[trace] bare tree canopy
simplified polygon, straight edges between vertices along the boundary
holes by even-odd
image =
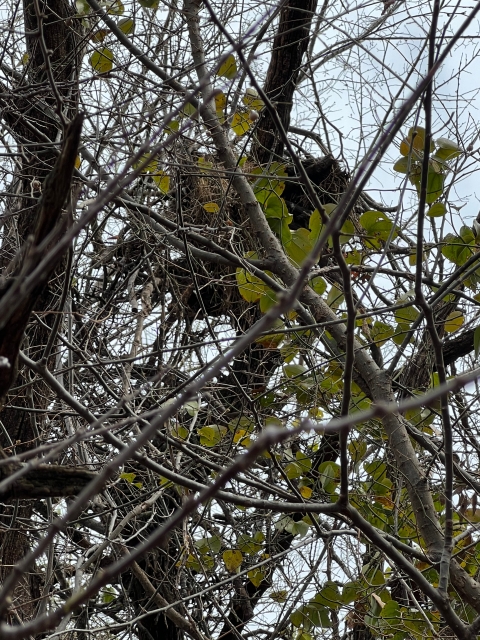
[[[210,0],[6,0],[0,11],[3,37],[0,58],[1,202],[0,221],[0,639],[123,640],[365,640],[476,639],[480,633],[480,414],[478,357],[480,353],[480,258],[478,81],[480,4],[390,0],[355,3],[303,0],[273,2]]]

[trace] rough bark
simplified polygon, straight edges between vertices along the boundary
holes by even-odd
[[[285,131],[288,130],[293,102],[293,96],[295,91],[303,57],[308,46],[312,18],[317,6],[317,0],[288,0],[282,9],[280,16],[278,29],[274,40],[272,53],[264,89],[265,93],[275,106]],[[284,144],[268,111],[266,109],[259,120],[257,130],[257,136],[252,148],[252,155],[260,164],[283,157]]]
[[[38,87],[49,82],[47,70],[48,64],[60,100],[63,114],[67,120],[74,116],[78,94],[78,60],[79,52],[72,17],[74,13],[67,0],[51,0],[39,3],[40,13],[36,9],[34,0],[25,0],[23,8],[25,34],[29,58],[27,76],[17,76],[16,92],[7,99],[2,99],[2,116],[9,125],[19,144],[25,151],[22,164],[13,178],[12,189],[18,197],[14,200],[5,224],[1,260],[5,275],[11,277],[18,265],[12,261],[30,236],[38,243],[56,224],[69,189],[73,167],[63,169],[57,167],[59,177],[64,178],[62,201],[53,213],[46,206],[40,219],[41,205],[38,200],[51,204],[45,197],[46,179],[52,170],[58,155],[58,148],[54,143],[61,127],[55,111],[59,108],[53,91],[41,94],[32,107],[32,101],[22,97],[22,88],[33,85]],[[39,429],[35,415],[29,414],[28,409],[34,401],[36,408],[45,407],[49,399],[47,387],[41,383],[32,385],[28,374],[17,373],[16,360],[32,308],[41,313],[48,328],[39,325],[31,327],[26,338],[30,355],[35,359],[41,357],[53,323],[53,316],[45,313],[55,307],[60,294],[65,268],[64,259],[57,263],[55,284],[44,281],[31,299],[23,301],[17,313],[0,333],[1,352],[11,365],[0,370],[3,401],[8,388],[15,383],[1,415],[4,429],[0,438],[0,446],[7,447],[14,445],[16,454],[37,445]],[[0,579],[7,575],[10,567],[19,561],[29,550],[28,524],[32,515],[32,501],[22,502],[15,501],[5,508],[0,519]],[[16,587],[8,620],[14,624],[32,618],[40,595],[39,580],[34,571],[23,577]],[[76,120],[77,129],[71,147],[75,147],[75,159],[81,120]],[[41,46],[41,37],[48,53],[46,61]],[[50,189],[48,197],[55,199],[54,190]]]

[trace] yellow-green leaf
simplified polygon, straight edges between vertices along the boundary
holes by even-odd
[[[171,134],[176,133],[179,129],[179,121],[177,120],[171,120],[169,124],[165,126],[165,132],[170,135]]]
[[[105,29],[100,29],[93,33],[90,38],[93,42],[99,42],[97,43],[103,42],[103,41],[107,35],[108,35],[109,31]]]
[[[112,0],[109,2],[107,2],[107,13],[113,15],[122,15],[124,12],[124,6],[122,1],[120,0]]]
[[[393,168],[397,172],[406,174],[408,170],[409,165],[409,161],[407,156],[403,156],[397,160],[394,165]]]
[[[231,127],[234,132],[237,136],[241,136],[248,132],[252,124],[248,112],[236,112],[233,117]]]
[[[157,9],[159,4],[159,0],[138,0],[140,4],[143,8],[153,9],[155,10]]]
[[[86,0],[76,0],[75,6],[76,6],[77,13],[80,15],[85,15],[89,13],[90,11],[90,7],[87,2]]]
[[[319,295],[323,295],[327,289],[327,285],[325,281],[322,277],[318,276],[317,276],[313,278],[309,282],[310,287]]]
[[[237,72],[237,67],[236,63],[235,58],[231,53],[221,65],[217,73],[218,77],[224,77],[228,79],[232,79],[236,76]]]
[[[204,210],[208,212],[209,213],[217,213],[220,209],[219,205],[217,203],[213,202],[208,202],[203,205]]]
[[[215,107],[217,112],[222,111],[226,106],[226,97],[224,93],[220,91],[220,92],[215,95]]]
[[[169,190],[170,184],[170,177],[162,171],[158,171],[155,175],[152,176],[154,181],[161,192],[166,194]]]
[[[241,98],[243,103],[247,108],[258,112],[264,107],[264,103],[259,96],[257,91],[254,88],[250,87],[246,89],[245,95]]]
[[[311,497],[312,493],[312,488],[307,486],[301,486],[299,490],[303,498],[308,499]]]
[[[458,311],[454,311],[448,315],[445,324],[445,331],[449,333],[455,332],[463,325],[464,321],[464,317],[462,313]]]
[[[300,265],[313,248],[311,236],[310,232],[303,228],[299,228],[291,233],[291,238],[290,242],[286,243],[285,249],[286,249],[288,255],[294,263],[298,266]]]
[[[277,303],[277,297],[274,291],[270,289],[267,289],[260,299],[260,309],[262,313],[266,313],[269,309]],[[284,324],[280,321],[276,326],[277,327],[283,328]],[[277,344],[284,338],[281,334]],[[269,336],[269,338],[273,338],[275,336]]]
[[[209,448],[216,446],[220,442],[227,431],[227,428],[219,425],[208,425],[201,428],[197,429],[197,432],[200,437],[200,444]]]
[[[440,217],[444,216],[446,212],[446,208],[445,204],[441,202],[437,202],[430,207],[428,211],[428,216],[431,217]]]
[[[237,572],[237,570],[241,565],[243,560],[243,556],[240,550],[236,549],[226,550],[223,554],[223,558],[226,568],[229,572],[233,573]]]
[[[252,275],[242,268],[237,268],[236,273],[236,279],[240,294],[247,302],[257,302],[267,289],[266,285],[258,278]]]
[[[247,574],[249,579],[254,585],[254,586],[258,588],[262,582],[265,577],[265,572],[258,568],[255,568],[251,570]]]
[[[203,157],[199,157],[197,163],[201,172],[204,173],[208,173],[211,168],[213,167],[213,163],[209,161],[208,161]]]
[[[435,157],[441,159],[439,160],[448,161],[457,157],[463,153],[462,148],[455,142],[449,140],[445,138],[440,138],[436,140],[437,149],[435,153]]]
[[[120,474],[120,478],[127,481],[127,482],[131,484],[135,478],[136,476],[136,474],[132,472],[133,473],[129,473],[125,472],[125,473]]]
[[[117,595],[113,588],[106,587],[102,592],[102,600],[104,604],[108,604],[112,602],[117,596]]]
[[[479,326],[475,328],[474,335],[474,342],[475,358],[478,358],[480,351],[480,326]]]
[[[414,157],[420,157],[414,152],[423,152],[425,145],[425,129],[418,126],[410,128],[409,132],[407,137],[403,139],[400,145],[400,152],[403,156],[407,156],[410,152],[411,147],[412,148]],[[434,145],[432,140],[430,146],[430,151],[434,151]]]
[[[118,25],[117,25],[122,32],[127,35],[133,33],[134,29],[134,20],[131,18],[122,18],[118,23]]]
[[[92,67],[96,72],[101,73],[105,73],[111,71],[113,64],[114,56],[112,51],[105,47],[94,52],[90,58],[90,63]]]

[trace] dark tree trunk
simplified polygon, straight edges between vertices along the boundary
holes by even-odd
[[[2,116],[10,126],[24,152],[21,167],[13,177],[12,190],[18,196],[13,202],[10,212],[14,215],[6,217],[1,255],[1,265],[5,269],[37,226],[38,206],[46,178],[52,170],[58,155],[57,135],[61,128],[56,112],[58,106],[52,92],[40,93],[35,102],[18,97],[22,93],[11,94],[10,100],[2,100]],[[75,114],[78,91],[78,52],[73,9],[66,0],[50,0],[39,3],[43,23],[40,30],[34,0],[24,0],[24,23],[28,57],[27,77],[18,77],[17,90],[28,85],[39,88],[48,83],[46,62],[40,45],[42,37],[49,53],[49,64],[62,105],[63,114],[67,121]],[[29,373],[20,370],[0,418],[4,427],[0,436],[0,445],[13,453],[22,452],[37,445],[42,425],[37,423],[35,415],[15,408],[46,407],[49,400],[48,389],[44,384],[30,384]],[[29,550],[29,524],[32,514],[33,501],[15,501],[6,507],[0,517],[0,581]],[[48,329],[38,324],[31,327],[25,339],[25,346],[33,360],[40,358],[49,336],[54,315],[46,313],[58,304],[66,263],[62,260],[55,271],[54,284],[47,284],[36,297],[35,310],[40,313]],[[33,617],[40,593],[39,584],[40,580],[34,571],[22,577],[15,590],[9,622],[15,624]]]
[[[281,11],[278,30],[274,40],[272,55],[264,88],[266,94],[276,109],[284,130],[288,131],[294,95],[303,57],[308,47],[312,18],[316,10],[317,0],[288,0]],[[261,164],[267,163],[271,159],[283,158],[284,144],[267,109],[265,109],[258,123],[256,139],[252,148],[252,155]]]

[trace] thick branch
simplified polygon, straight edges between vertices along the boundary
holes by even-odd
[[[293,102],[293,96],[297,83],[303,56],[307,49],[309,40],[311,23],[317,4],[317,0],[288,0],[282,10],[280,16],[278,30],[274,40],[272,53],[264,89],[265,93],[274,104],[284,129],[288,130]],[[257,132],[257,138],[252,148],[252,155],[262,164],[267,162],[273,156],[283,157],[284,143],[278,132],[269,112],[265,109],[258,123]]]

